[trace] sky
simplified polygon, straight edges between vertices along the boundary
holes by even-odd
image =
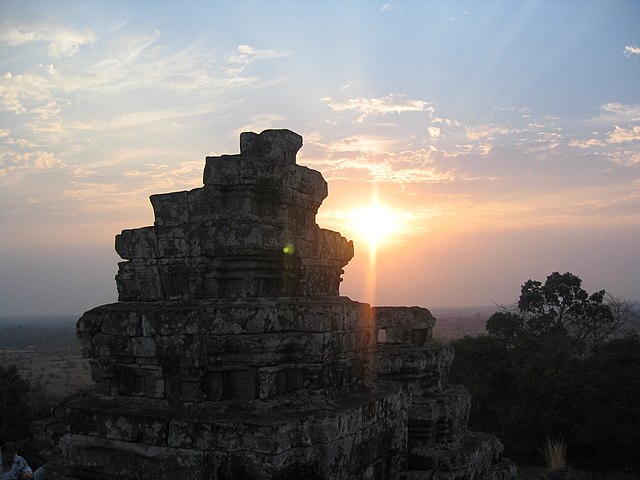
[[[543,280],[554,271],[578,274],[589,293],[601,289],[629,300],[640,300],[640,3],[634,0],[524,1],[179,1],[0,1],[0,315],[79,314],[95,306],[116,301],[114,236],[122,230],[153,224],[149,195],[201,187],[205,156],[239,153],[239,133],[285,127],[304,136],[297,163],[320,171],[329,184],[329,195],[318,212],[317,223],[355,240],[356,255],[345,270],[341,294],[376,305],[463,306],[512,304],[528,279]],[[375,228],[362,225],[373,210]]]

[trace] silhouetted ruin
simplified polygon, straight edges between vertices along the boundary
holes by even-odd
[[[156,219],[153,226],[124,231],[116,237],[116,249],[122,258],[117,275],[119,302],[90,309],[78,320],[77,333],[85,355],[90,358],[94,391],[67,399],[56,407],[55,418],[43,426],[43,434],[55,440],[49,463],[50,478],[61,480],[298,479],[515,479],[515,465],[501,457],[502,445],[494,436],[467,431],[470,398],[464,387],[448,386],[446,374],[454,355],[452,349],[432,342],[433,317],[427,309],[416,307],[374,307],[338,295],[343,268],[353,256],[353,245],[338,233],[319,228],[314,217],[328,190],[321,173],[296,164],[296,154],[302,145],[302,137],[288,130],[268,130],[240,135],[240,154],[206,158],[203,188],[151,196]]]

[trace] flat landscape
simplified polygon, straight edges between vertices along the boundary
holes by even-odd
[[[0,349],[0,364],[5,365],[15,364],[22,378],[28,380],[34,390],[43,391],[52,397],[58,398],[70,395],[82,389],[89,387],[91,383],[88,360],[82,358],[80,354],[68,351],[58,352],[46,352],[38,351],[35,347],[25,349]]]
[[[446,342],[464,337],[466,335],[473,336],[481,334],[485,332],[485,321],[494,313],[499,311],[500,307],[496,306],[480,306],[476,307],[439,307],[430,308],[431,313],[436,317],[436,323],[433,332],[434,339],[442,342]]]
[[[48,403],[75,393],[92,385],[88,360],[83,358],[75,334],[76,316],[66,317],[7,317],[0,319],[0,365],[5,366],[15,364],[22,378],[31,384],[32,393],[36,400]]]

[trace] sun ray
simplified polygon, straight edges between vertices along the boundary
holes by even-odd
[[[355,237],[356,241],[360,240],[365,245],[368,256],[368,269],[366,279],[366,294],[368,301],[375,306],[376,288],[376,265],[379,247],[392,239],[400,228],[397,212],[379,201],[377,189],[375,185],[371,192],[370,205],[350,210],[348,217],[348,230]]]

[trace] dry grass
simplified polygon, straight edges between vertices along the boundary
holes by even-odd
[[[545,461],[549,472],[553,472],[566,469],[567,466],[566,461],[566,445],[562,438],[555,440],[548,439],[543,451]]]

